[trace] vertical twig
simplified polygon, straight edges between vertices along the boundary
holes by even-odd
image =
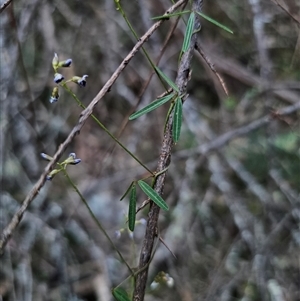
[[[151,202],[150,209],[148,215],[148,220],[144,239],[140,255],[139,269],[143,269],[136,277],[135,289],[133,299],[135,301],[143,301],[145,293],[146,285],[148,274],[148,265],[150,261],[155,239],[157,235],[157,225],[160,209],[157,205]],[[179,89],[180,95],[185,93],[189,78],[191,62],[194,50],[197,40],[197,35],[195,32],[192,36],[189,48],[182,56],[178,70],[176,81],[176,84]],[[171,151],[173,146],[172,131],[173,119],[171,114],[167,123],[161,148],[160,155],[157,167],[157,172],[164,170],[169,165],[171,158]],[[166,176],[166,172],[158,176],[154,188],[159,195],[163,194],[164,185]],[[202,0],[193,0],[193,10],[201,11]],[[198,16],[196,17],[194,28],[194,32],[200,28],[200,22]]]

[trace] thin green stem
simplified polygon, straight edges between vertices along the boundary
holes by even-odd
[[[93,212],[85,199],[75,184],[69,176],[66,170],[67,169],[62,169],[62,171],[69,182],[79,196],[82,201],[88,210],[92,218],[97,225],[98,227],[105,236],[111,245],[112,247],[117,253],[122,261],[125,263],[131,274],[133,277],[135,274],[135,273],[126,261],[121,253],[115,245],[107,233],[102,225]]]
[[[117,6],[117,10],[120,11],[121,14],[128,26],[130,30],[136,39],[139,40],[139,38],[133,27],[130,22],[126,15],[126,14],[122,7],[120,3],[120,0],[115,0],[116,6]],[[161,82],[163,86],[166,90],[168,89],[166,85],[159,75],[156,70],[156,67],[154,63],[151,59],[148,53],[143,46],[141,48],[151,66],[157,75]]]
[[[94,114],[91,114],[91,116],[95,121],[111,138],[126,152],[152,175],[154,175],[154,173],[145,165],[131,152],[109,131],[99,120]],[[84,109],[86,108],[78,98],[66,84],[67,83],[62,83],[61,85],[76,101],[80,107]]]
[[[160,175],[164,173],[168,170],[169,166],[167,167],[166,168],[162,170],[157,173],[155,173],[155,178],[156,178]]]

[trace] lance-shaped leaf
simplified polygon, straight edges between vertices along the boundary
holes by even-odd
[[[162,209],[167,211],[169,208],[167,204],[157,192],[150,186],[145,182],[141,180],[137,182],[138,183],[140,187],[147,196]]]
[[[179,90],[176,84],[169,78],[157,67],[155,67],[156,72],[164,79],[169,86],[173,88],[173,90],[179,92]]]
[[[177,143],[179,139],[181,130],[182,120],[182,101],[180,97],[178,97],[175,103],[174,112],[173,122],[173,126],[172,130],[173,138],[174,142]]]
[[[184,37],[184,39],[183,43],[182,50],[183,53],[187,51],[190,45],[191,38],[194,30],[195,17],[195,13],[193,11],[190,15],[187,25]]]
[[[129,228],[132,232],[134,231],[136,216],[136,187],[135,182],[132,186],[130,196],[129,206],[128,217],[128,224]]]
[[[127,293],[123,288],[119,287],[120,288],[116,288],[112,290],[112,293],[114,297],[117,301],[130,301],[130,299]]]
[[[152,102],[148,105],[140,110],[132,114],[129,118],[129,120],[133,120],[153,110],[154,110],[160,106],[164,104],[170,100],[174,97],[174,94],[170,94],[168,95],[163,97],[156,100]]]
[[[231,30],[227,27],[221,24],[215,20],[200,12],[197,12],[196,10],[197,15],[198,14],[205,19],[217,26],[230,33],[233,34],[233,31]]]

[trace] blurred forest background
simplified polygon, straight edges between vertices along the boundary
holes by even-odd
[[[163,244],[159,244],[151,265],[145,300],[222,301],[300,301],[299,279],[300,213],[300,133],[299,129],[300,73],[300,3],[296,0],[206,0],[203,5],[203,13],[229,27],[233,35],[203,19],[198,44],[227,86],[229,97],[225,93],[219,80],[199,53],[195,53],[188,90],[189,96],[183,106],[184,121],[180,140],[174,149],[163,196],[171,209],[160,213],[159,227],[160,235],[176,257],[171,254]],[[88,75],[86,88],[70,83],[70,87],[85,105],[89,104],[136,42],[113,0],[79,1],[15,0],[0,14],[1,30],[1,176],[0,231],[4,229],[47,164],[40,156],[41,151],[52,156],[75,125],[82,110],[72,98],[61,89],[59,101],[51,104],[49,100],[54,86],[51,62],[55,51],[63,59],[73,58],[72,67],[61,70],[65,77]],[[31,205],[0,259],[0,301],[56,300],[113,301],[111,290],[128,276],[128,271],[97,226],[79,198],[62,173],[47,182]],[[137,266],[147,218],[147,207],[137,215],[138,223],[132,236],[127,229],[128,198],[119,201],[132,181],[148,174],[101,129],[90,118],[62,159],[73,151],[82,161],[79,165],[67,167],[69,174],[118,248],[132,267]],[[94,113],[122,143],[152,170],[156,169],[168,105],[125,125],[129,115],[152,101],[165,90],[155,75],[147,89],[141,92],[153,70],[140,51],[126,68],[108,94],[98,104]],[[171,79],[175,80],[188,14],[180,19],[165,47],[163,46],[176,21],[176,16],[165,22],[144,45],[154,62],[161,56],[159,66]],[[122,0],[121,4],[138,35],[142,36],[154,22],[151,18],[162,14],[172,5],[171,1]],[[175,283],[172,287],[162,284],[150,286],[160,271],[167,273]],[[132,291],[132,283],[128,281],[122,285],[128,292]],[[138,206],[146,199],[144,194],[138,192]]]

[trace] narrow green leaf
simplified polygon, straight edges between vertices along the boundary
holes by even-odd
[[[169,19],[171,17],[181,15],[188,13],[190,13],[190,10],[184,10],[186,11],[182,11],[173,13],[167,15],[163,15],[151,18],[151,20]]]
[[[173,88],[173,90],[179,92],[179,90],[176,84],[170,79],[157,67],[155,67],[156,71],[166,82],[169,86]]]
[[[152,102],[148,105],[142,109],[132,114],[129,118],[129,120],[133,120],[151,111],[156,109],[157,108],[170,100],[174,97],[174,94],[170,94],[168,95],[163,97],[156,100]]]
[[[121,198],[120,199],[121,202],[127,195],[131,189],[135,182],[133,182],[135,181],[131,182],[130,186],[128,188]]]
[[[227,27],[221,24],[215,20],[211,18],[200,12],[195,12],[205,19],[217,26],[230,33],[233,34],[233,31],[231,30]]]
[[[190,15],[187,25],[184,37],[184,39],[183,43],[182,50],[183,53],[187,51],[190,45],[191,38],[194,30],[195,17],[195,13],[193,11]]]
[[[170,209],[169,208],[167,204],[157,192],[150,186],[145,182],[141,180],[137,182],[139,183],[138,184],[145,194],[155,203],[161,208],[166,211]]]
[[[173,139],[176,144],[177,143],[179,139],[181,130],[182,120],[182,101],[180,97],[178,97],[176,101],[174,109],[173,128],[172,127]]]
[[[167,113],[165,122],[164,127],[164,132],[166,131],[166,127],[170,116],[173,110],[175,104],[173,103],[175,102],[172,102]]]
[[[127,293],[123,288],[119,287],[120,288],[116,288],[112,290],[112,293],[114,297],[117,301],[130,301],[130,299]]]
[[[131,190],[129,205],[128,218],[128,222],[129,228],[132,232],[134,231],[136,216],[136,186],[134,183]]]

